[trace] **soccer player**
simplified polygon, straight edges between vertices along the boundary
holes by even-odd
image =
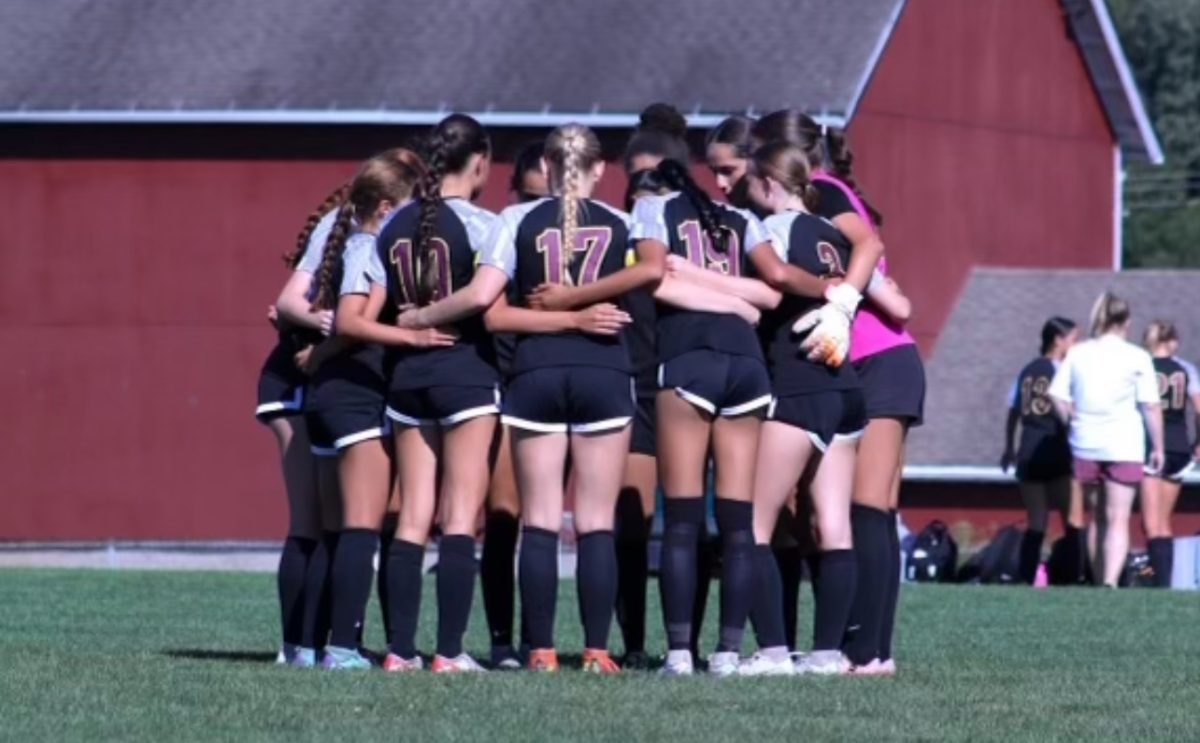
[[[385,437],[391,438],[384,416],[386,385],[382,347],[375,344],[356,344],[338,335],[318,345],[308,360],[312,373],[306,417],[315,452],[335,455],[341,499],[342,528],[332,560],[332,594],[331,635],[322,664],[330,668],[370,668],[370,663],[358,651],[361,622],[370,591],[374,557],[392,489],[391,462]],[[418,157],[408,150],[393,150],[367,161],[353,180],[346,200],[339,206],[318,271],[313,305],[322,310],[332,308],[338,294],[365,294],[370,290],[361,266],[375,248],[375,236],[391,210],[409,199],[425,168]],[[363,310],[361,302],[353,298],[339,305],[339,314]],[[342,270],[344,257],[350,270]]]
[[[1094,510],[1094,521],[1089,526],[1089,550],[1092,554],[1093,573],[1106,587],[1116,587],[1128,553],[1129,519],[1136,487],[1142,479],[1144,466],[1155,472],[1162,471],[1164,457],[1163,418],[1153,364],[1148,352],[1126,341],[1131,320],[1129,303],[1106,291],[1095,302],[1091,316],[1092,339],[1076,344],[1060,363],[1048,391],[1061,418],[1069,425],[1069,439],[1074,459],[1074,478],[1089,491],[1089,501]]]
[[[1192,468],[1194,458],[1200,455],[1200,447],[1193,448],[1189,440],[1187,421],[1188,397],[1200,403],[1200,383],[1186,365],[1173,357],[1178,349],[1178,332],[1173,324],[1156,319],[1145,332],[1145,346],[1152,358],[1163,416],[1164,461],[1160,470],[1147,467],[1141,490],[1143,527],[1148,540],[1148,551],[1158,587],[1170,587],[1173,559],[1171,517],[1181,489],[1183,476]]]
[[[1052,316],[1042,328],[1040,354],[1022,369],[1009,395],[1009,409],[1005,430],[1005,450],[1001,460],[1001,469],[1006,471],[1015,464],[1019,489],[1027,512],[1027,527],[1023,536],[1020,553],[1020,575],[1026,583],[1033,584],[1040,559],[1050,508],[1060,512],[1069,549],[1078,550],[1081,538],[1080,525],[1071,522],[1071,456],[1066,429],[1055,412],[1047,392],[1058,366],[1079,335],[1073,320]],[[1020,426],[1019,446],[1016,439],[1018,422]],[[1080,551],[1073,562],[1078,562]]]
[[[327,634],[328,597],[327,593],[328,567],[339,525],[336,509],[336,483],[328,479],[321,481],[303,416],[307,377],[302,369],[316,346],[332,330],[333,312],[313,308],[314,278],[320,264],[325,242],[350,184],[336,188],[309,217],[297,240],[296,249],[283,260],[292,271],[273,308],[279,339],[262,368],[258,384],[257,418],[271,428],[279,445],[289,509],[289,531],[283,547],[277,577],[284,641],[277,662],[306,667],[314,666],[318,637]]]
[[[435,673],[474,672],[484,669],[462,649],[474,592],[476,522],[487,493],[491,448],[500,404],[494,347],[480,315],[488,303],[479,304],[465,288],[470,284],[476,260],[495,215],[470,203],[488,180],[491,144],[483,127],[471,117],[453,113],[435,127],[428,144],[425,177],[418,200],[397,211],[380,234],[367,302],[386,292],[379,322],[364,319],[339,324],[340,333],[393,347],[387,413],[393,424],[402,498],[398,531],[389,556],[389,600],[392,604],[390,650],[383,667],[389,671],[413,671],[423,666],[415,646],[420,603],[422,562],[435,511],[440,515],[441,534],[437,575],[438,639],[432,669]],[[469,309],[462,318],[443,329],[419,329],[420,318],[429,305],[443,300]]]

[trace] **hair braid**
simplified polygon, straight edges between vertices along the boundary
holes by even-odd
[[[351,201],[347,200],[339,207],[334,225],[326,242],[317,275],[317,292],[312,304],[315,309],[332,309],[336,303],[337,292],[336,281],[345,247],[352,231],[355,206]]]
[[[824,148],[829,160],[830,172],[849,187],[859,198],[875,225],[881,226],[883,221],[882,215],[868,202],[863,193],[853,174],[852,166],[854,158],[842,130],[827,126],[824,131]]]
[[[283,261],[288,268],[293,269],[298,265],[307,247],[308,241],[321,219],[330,211],[340,206],[346,199],[349,193],[351,182],[347,181],[331,192],[316,209],[309,214],[304,226],[298,234],[295,249],[283,256]]]
[[[425,174],[421,187],[418,228],[413,253],[417,276],[418,301],[421,305],[433,301],[438,281],[435,251],[432,243],[435,235],[439,211],[443,201],[441,194],[441,183],[445,171],[444,140],[436,130],[430,141]]]
[[[672,189],[681,191],[697,212],[701,226],[711,242],[713,249],[721,253],[726,252],[728,233],[721,223],[719,207],[695,181],[686,167],[670,159],[665,159],[658,165],[658,172]]]

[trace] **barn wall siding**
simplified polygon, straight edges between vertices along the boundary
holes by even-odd
[[[916,304],[911,330],[928,355],[972,266],[1111,267],[1113,238],[1113,178],[1112,135],[1075,44],[1069,39],[1057,0],[915,0],[907,4],[849,131],[860,181],[885,217],[884,235],[894,273]]]

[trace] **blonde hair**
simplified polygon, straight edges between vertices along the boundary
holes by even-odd
[[[1131,309],[1129,303],[1114,294],[1107,290],[1098,297],[1093,306],[1090,317],[1092,338],[1098,337],[1113,328],[1125,324],[1131,316]]]
[[[594,132],[587,127],[579,124],[567,124],[554,130],[546,140],[544,154],[552,184],[558,185],[561,190],[560,224],[562,231],[562,272],[564,284],[569,280],[569,271],[574,259],[574,242],[577,231],[581,184],[585,172],[601,160],[602,153],[600,143]]]
[[[1174,325],[1168,321],[1157,319],[1150,323],[1145,332],[1144,339],[1144,344],[1147,350],[1152,352],[1159,346],[1165,343],[1178,340],[1178,334]]]

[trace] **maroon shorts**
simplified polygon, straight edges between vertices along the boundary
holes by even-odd
[[[1104,482],[1113,482],[1125,485],[1134,486],[1140,483],[1144,474],[1144,465],[1136,462],[1111,462],[1090,460],[1076,457],[1073,462],[1074,478],[1084,485],[1100,484]]]

